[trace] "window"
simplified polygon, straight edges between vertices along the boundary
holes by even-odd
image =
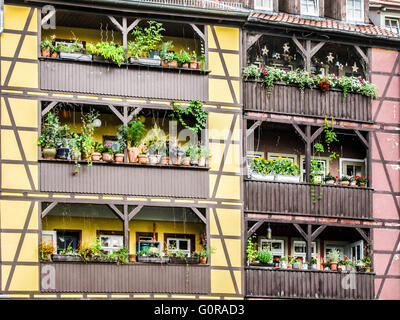
[[[57,252],[64,251],[62,250],[67,250],[69,246],[74,252],[79,247],[80,233],[79,231],[59,230],[56,235],[57,235]]]
[[[319,16],[319,11],[318,9],[319,5],[318,0],[301,0],[301,15],[308,15],[315,16]]]
[[[364,22],[363,15],[363,0],[347,0],[346,5],[346,12],[347,20],[350,21]]]
[[[171,247],[177,248],[173,250],[170,251],[173,252],[174,252],[178,250],[185,252],[187,256],[190,256],[191,251],[190,250],[191,248],[190,243],[190,239],[172,238],[168,238],[167,241],[168,248]]]
[[[396,33],[400,33],[399,24],[399,19],[393,18],[385,18],[385,27],[390,31]]]
[[[305,262],[306,259],[307,251],[306,242],[304,241],[293,241],[293,249],[292,256],[297,257],[302,257]],[[312,257],[316,258],[316,243],[314,242],[312,242]]]
[[[345,256],[346,253],[345,246],[340,245],[336,245],[330,244],[332,245],[326,245],[325,254],[326,260],[330,251],[332,251],[334,249],[338,250],[340,254],[340,259],[343,260]]]
[[[273,11],[273,1],[271,0],[255,0],[254,3],[254,9],[256,9],[268,11]]]
[[[121,235],[107,235],[101,234],[100,237],[100,242],[103,250],[108,252],[112,252],[116,250],[118,250],[123,247],[123,236]]]
[[[248,151],[247,154],[247,160],[248,176],[252,175],[251,174],[252,163],[253,163],[252,159],[255,158],[264,157],[264,152],[250,151]]]
[[[55,231],[51,231],[43,230],[42,233],[42,242],[51,243],[52,243],[55,249],[55,252],[53,253],[56,253],[57,243],[57,232]]]
[[[357,159],[346,159],[342,158],[341,160],[340,158],[341,176],[347,175],[345,176],[365,176],[365,160]]]
[[[364,257],[363,252],[363,242],[362,240],[351,244],[350,245],[350,258],[353,259],[353,256],[357,262],[358,261]]]
[[[321,182],[324,180],[325,176],[329,170],[329,162],[328,158],[324,157],[317,157],[319,158],[312,157],[312,160],[317,160],[319,169],[319,175],[314,178],[316,179],[317,181],[319,176],[321,178]],[[302,177],[303,181],[306,181],[306,175],[305,160],[305,156],[301,156],[301,163]]]
[[[274,259],[276,257],[282,258],[285,254],[284,253],[284,240],[275,240],[261,239],[260,242],[259,248],[262,249],[267,249],[271,251],[273,255]]]

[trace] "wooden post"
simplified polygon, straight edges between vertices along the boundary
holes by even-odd
[[[124,206],[124,213],[123,227],[124,237],[124,245],[128,250],[129,253],[129,219],[128,210],[128,206],[126,203]]]
[[[306,182],[310,182],[311,166],[311,127],[312,126],[308,125],[306,127],[306,135],[307,139],[305,143],[306,145],[306,150],[305,159],[306,165],[305,163],[306,171]]]
[[[306,248],[306,259],[309,263],[309,266],[311,266],[312,250],[312,226],[313,225],[309,224],[307,226],[307,231]]]

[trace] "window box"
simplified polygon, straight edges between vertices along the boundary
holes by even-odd
[[[183,257],[185,258],[179,257],[170,257],[170,261],[168,261],[172,264],[199,264],[200,262],[200,261],[199,257]]]
[[[79,61],[92,61],[92,55],[88,54],[79,53],[79,52],[70,53],[64,52],[60,52],[60,57],[61,59]]]
[[[141,256],[137,256],[137,262],[146,263],[155,263],[159,264],[163,263],[167,263],[171,260],[170,259],[169,257],[157,257]]]
[[[293,176],[279,175],[275,175],[275,181],[279,182],[294,183],[299,183],[300,181],[300,176]]]
[[[56,254],[52,254],[51,256],[51,260],[54,262],[83,262],[81,256],[77,255],[72,255]]]

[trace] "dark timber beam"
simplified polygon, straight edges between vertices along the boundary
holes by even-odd
[[[58,203],[59,202],[52,202],[46,209],[42,211],[41,216],[42,220]]]
[[[370,244],[371,242],[371,240],[364,231],[360,228],[356,228],[356,229],[358,232],[367,243]]]
[[[207,225],[207,220],[204,216],[197,208],[193,207],[191,207],[191,209],[202,222]]]
[[[123,221],[124,221],[124,214],[113,204],[107,204],[119,218]]]
[[[328,225],[322,225],[318,227],[312,234],[312,239],[310,240],[314,241],[322,232],[327,226]]]
[[[142,20],[140,19],[136,19],[131,25],[127,26],[127,18],[125,17],[122,18],[122,25],[117,21],[115,17],[111,16],[108,16],[108,17],[113,24],[121,31],[123,38],[123,46],[126,52],[127,50],[128,40],[128,33]]]
[[[54,108],[58,103],[58,101],[54,101],[52,102],[43,110],[41,114],[43,118],[43,116],[44,116]]]
[[[264,222],[262,219],[261,221],[257,221],[247,232],[247,238],[248,238],[259,229]]]
[[[254,132],[256,128],[260,126],[262,124],[262,120],[260,120],[256,121],[248,130],[247,128],[247,132],[246,134],[248,138],[253,132]]]
[[[205,40],[205,36],[203,32],[194,24],[191,23],[189,24],[193,29],[199,36],[204,42]]]
[[[296,37],[297,36],[293,35],[292,39],[300,51],[304,58],[305,62],[305,67],[306,71],[311,71],[311,60],[314,55],[324,46],[325,42],[320,42],[313,46],[311,40],[305,40],[305,48]]]
[[[360,132],[359,130],[354,129],[354,131],[366,149],[368,150],[369,148],[370,147],[368,142]]]
[[[304,239],[305,240],[307,240],[307,235],[304,231],[299,224],[293,224],[294,226],[300,234]]]
[[[310,182],[311,166],[311,156],[312,152],[311,147],[311,127],[312,126],[308,125],[306,127],[306,138],[307,136],[306,149],[305,157],[306,165],[306,182]]]
[[[139,205],[133,209],[128,215],[128,219],[129,221],[133,219],[142,209],[145,206],[141,205]]]

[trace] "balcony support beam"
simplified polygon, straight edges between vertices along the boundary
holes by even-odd
[[[369,236],[360,228],[356,228],[357,231],[368,244],[372,243],[371,242],[371,240]]]
[[[41,218],[43,219],[58,203],[59,202],[52,202],[46,209],[41,212]]]
[[[193,207],[191,207],[191,209],[202,222],[206,225],[207,225],[207,220],[204,216],[197,208]]]
[[[261,125],[263,121],[261,120],[256,121],[248,130],[247,128],[247,132],[246,134],[248,138],[255,130],[255,129]]]
[[[292,39],[300,51],[304,58],[305,62],[306,71],[311,71],[311,60],[314,55],[324,46],[325,42],[320,42],[318,43],[314,46],[312,46],[311,40],[306,40],[306,47],[304,47],[296,37],[297,36],[293,35]]]
[[[141,19],[137,19],[131,24],[130,24],[128,28],[127,22],[127,18],[125,17],[122,18],[122,25],[117,21],[115,17],[111,16],[108,16],[108,17],[113,24],[121,31],[123,38],[123,46],[126,53],[127,49],[128,41],[127,42],[128,37],[128,33],[141,21]]]
[[[132,220],[142,209],[145,206],[141,205],[139,205],[133,209],[128,215],[128,221]]]
[[[199,36],[204,42],[205,40],[205,36],[203,32],[201,32],[201,30],[194,24],[191,23],[189,24],[193,29]]]
[[[264,220],[260,220],[256,222],[247,232],[247,238],[248,238],[254,233],[258,230],[265,221]]]
[[[58,103],[58,101],[54,101],[50,103],[41,113],[42,117],[44,116],[54,108]]]

